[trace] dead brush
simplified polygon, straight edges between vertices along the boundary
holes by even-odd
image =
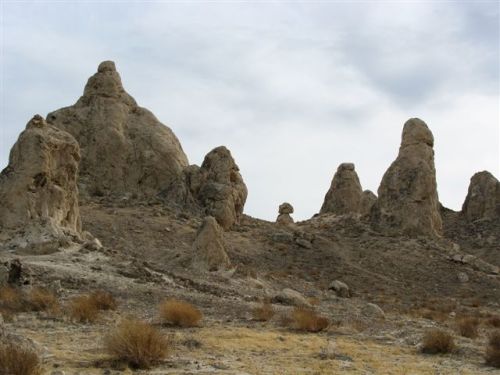
[[[500,329],[490,334],[486,351],[486,362],[489,366],[500,368]]]
[[[457,331],[461,336],[469,338],[475,338],[478,336],[479,328],[479,321],[477,318],[471,317],[462,317],[457,319],[456,324]]]
[[[103,290],[98,290],[93,292],[88,296],[95,305],[98,310],[116,310],[118,305],[115,299],[112,294]]]
[[[55,294],[50,291],[46,289],[38,287],[31,290],[29,294],[28,299],[31,310],[36,311],[46,311],[56,313],[59,311],[59,303],[58,299]]]
[[[292,312],[290,316],[290,320],[289,327],[293,329],[309,332],[317,332],[321,331],[325,329],[329,326],[329,320],[326,318],[317,314],[313,309],[305,307],[295,307]]]
[[[486,321],[486,324],[492,327],[499,328],[500,328],[500,316],[497,315],[489,317]]]
[[[0,344],[0,374],[17,375],[38,375],[42,373],[40,359],[36,353],[28,349],[11,344]]]
[[[263,302],[260,306],[255,307],[252,311],[252,315],[254,320],[259,321],[269,321],[275,314],[274,308],[273,307],[271,303],[267,302]]]
[[[91,323],[96,321],[99,315],[99,310],[94,302],[92,298],[87,295],[83,295],[73,298],[69,303],[69,307],[68,307],[70,318],[74,321],[82,323]]]
[[[423,353],[431,354],[446,353],[452,352],[455,348],[454,340],[452,335],[445,331],[438,329],[433,329],[426,332],[423,337],[422,349],[421,349]]]
[[[161,333],[161,332],[149,324],[135,320],[125,320],[104,338],[104,346],[106,351],[114,360],[126,362],[130,367],[135,368],[147,369],[164,359],[168,352],[169,346],[169,342]]]
[[[195,306],[187,302],[175,299],[170,299],[161,303],[159,307],[159,316],[162,323],[182,327],[192,327],[197,326],[203,315]]]
[[[11,313],[19,312],[25,310],[26,304],[22,294],[20,290],[13,288],[9,286],[4,286],[0,288],[0,309],[4,310]]]

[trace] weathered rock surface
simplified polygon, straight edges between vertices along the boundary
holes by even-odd
[[[279,303],[288,305],[301,306],[310,306],[310,304],[304,296],[299,292],[295,290],[289,288],[285,288],[282,290],[272,298],[272,302]]]
[[[359,213],[362,195],[362,190],[360,182],[356,172],[354,164],[350,163],[342,163],[338,168],[332,180],[330,188],[326,194],[323,204],[320,211],[321,214],[328,213],[333,213],[339,215],[354,213]]]
[[[385,314],[383,310],[377,305],[372,303],[367,303],[361,310],[361,315],[366,318],[371,319],[385,319]]]
[[[329,285],[329,289],[335,291],[336,295],[343,298],[348,298],[352,296],[352,294],[348,285],[343,282],[339,280],[335,280]]]
[[[208,216],[204,220],[197,234],[193,247],[193,256],[192,263],[194,268],[209,271],[216,271],[230,268],[231,264],[226,252],[222,228],[218,224],[214,217]]]
[[[462,207],[462,213],[468,221],[472,221],[480,219],[484,219],[491,220],[500,218],[500,183],[492,174],[487,171],[483,171],[475,174],[471,178],[467,196]]]
[[[162,194],[166,200],[174,202],[184,208],[189,208],[202,211],[206,215],[213,216],[224,229],[229,229],[233,224],[237,223],[242,215],[248,192],[238,167],[228,149],[222,145],[207,153],[201,166],[192,165],[185,168],[181,176],[174,181]]]
[[[80,168],[79,186],[82,193],[92,195],[123,196],[133,194],[148,196],[153,195],[170,184],[181,172],[188,165],[188,161],[177,138],[170,129],[158,121],[156,117],[148,110],[138,106],[136,102],[124,89],[120,77],[112,61],[105,61],[100,64],[97,72],[87,82],[83,95],[74,105],[60,109],[47,115],[47,121],[52,125],[73,135],[80,145],[82,158]]]
[[[78,202],[77,178],[80,153],[78,143],[70,134],[47,124],[41,116],[36,115],[29,122],[10,152],[9,165],[0,173],[0,242],[6,242],[22,248],[43,248],[47,245],[56,244],[68,237],[79,237],[81,232],[81,223]]]
[[[366,190],[362,192],[360,207],[359,211],[361,215],[366,215],[370,214],[371,210],[377,199],[377,197],[373,192],[369,190]]]
[[[279,214],[276,220],[277,223],[281,225],[290,225],[294,223],[294,221],[290,214],[294,212],[293,206],[289,203],[285,202],[279,206]]]
[[[434,138],[426,124],[421,119],[413,118],[406,122],[403,129],[402,140],[397,159],[393,162],[384,175],[378,191],[378,198],[371,212],[371,219],[374,229],[390,235],[427,236],[440,236],[442,232],[442,221],[440,215],[434,161]]]

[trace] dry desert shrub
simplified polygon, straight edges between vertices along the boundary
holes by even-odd
[[[170,324],[175,326],[186,327],[192,327],[197,326],[203,315],[196,307],[191,304],[187,302],[175,299],[170,299],[165,301],[160,304],[159,309],[160,320],[164,323]]]
[[[464,317],[457,319],[457,320],[456,324],[458,333],[462,336],[469,338],[476,338],[478,335],[479,324],[479,320],[477,318],[469,317]]]
[[[428,331],[424,334],[422,346],[422,352],[427,354],[448,353],[454,350],[455,346],[453,336],[447,332],[439,329],[433,329]]]
[[[486,324],[493,327],[498,328],[500,328],[500,316],[491,316],[486,320]]]
[[[31,350],[10,344],[0,344],[0,374],[17,375],[36,375],[41,374],[41,366],[39,358],[37,354]]]
[[[252,311],[252,315],[254,320],[259,321],[267,321],[269,320],[274,316],[275,312],[273,306],[268,302],[264,302],[259,306],[255,307]]]
[[[4,310],[11,313],[16,312],[22,311],[25,306],[25,302],[21,293],[20,290],[13,288],[9,286],[4,286],[0,288],[0,309]]]
[[[90,294],[89,297],[94,304],[98,310],[116,310],[118,305],[115,299],[111,293],[101,290],[97,290]]]
[[[326,318],[319,315],[312,309],[304,307],[295,307],[290,316],[291,320],[290,327],[301,331],[314,332],[318,332],[325,329],[329,326],[329,320]]]
[[[116,360],[125,362],[130,366],[134,368],[148,369],[166,357],[169,346],[169,341],[159,331],[149,324],[135,320],[125,320],[104,338],[104,344],[106,352]]]
[[[489,338],[488,345],[486,351],[486,363],[491,366],[495,367],[500,368],[500,331],[498,330],[492,333]]]
[[[72,320],[77,322],[84,323],[91,323],[96,321],[99,315],[99,310],[93,300],[93,299],[86,295],[82,295],[74,298],[70,301],[69,306],[69,314]]]
[[[31,290],[29,294],[28,300],[32,311],[44,311],[57,312],[59,309],[59,302],[56,296],[50,291],[43,288],[38,287]]]

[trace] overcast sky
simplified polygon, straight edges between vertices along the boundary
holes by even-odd
[[[1,1],[1,118],[0,169],[7,165],[9,151],[33,113],[43,114],[74,103],[82,93],[85,84],[102,60],[114,60],[126,89],[140,105],[149,109],[176,133],[191,163],[200,164],[205,154],[217,145],[226,145],[234,156],[249,190],[245,213],[274,221],[279,203],[288,200],[295,208],[295,219],[305,219],[318,212],[337,166],[343,162],[354,162],[363,187],[376,192],[383,174],[397,155],[403,123],[410,117],[421,117],[434,132],[438,189],[441,202],[452,209],[460,210],[472,173],[487,169],[498,178],[500,174],[499,61],[499,5],[498,1],[424,2],[177,2],[43,2],[5,1]]]

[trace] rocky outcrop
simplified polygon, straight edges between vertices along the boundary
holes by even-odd
[[[377,199],[377,197],[373,192],[369,190],[364,190],[361,197],[360,207],[359,211],[362,216],[370,214],[371,210]]]
[[[47,121],[52,125],[73,135],[81,146],[81,157],[79,185],[83,195],[105,195],[120,197],[133,194],[148,196],[154,195],[167,186],[177,177],[189,163],[177,138],[170,129],[158,121],[154,115],[146,109],[138,106],[136,102],[124,89],[120,77],[112,61],[105,61],[99,65],[98,70],[87,82],[83,95],[74,105],[60,109],[47,115]]]
[[[236,164],[229,150],[225,146],[220,146],[209,152],[205,157],[201,167],[194,165],[185,168],[181,175],[161,194],[167,202],[173,202],[184,209],[189,208],[195,211],[200,211],[205,215],[213,216],[224,229],[228,229],[238,222],[242,214],[247,195],[247,188]]]
[[[442,232],[442,222],[440,214],[434,163],[434,138],[426,124],[421,119],[413,118],[405,123],[402,135],[402,140],[397,159],[391,165],[384,175],[378,191],[378,198],[371,211],[371,219],[374,229],[390,235],[427,236],[440,236]]]
[[[477,173],[471,178],[467,196],[462,207],[462,213],[465,218],[470,221],[473,221],[481,219],[491,220],[500,218],[500,183],[492,174],[487,171],[483,171]]]
[[[204,220],[197,234],[193,247],[193,255],[192,264],[194,268],[206,271],[216,271],[230,268],[231,264],[226,252],[222,228],[218,224],[214,217],[208,216]]]
[[[79,237],[81,233],[81,223],[78,202],[77,178],[80,155],[78,143],[71,135],[47,124],[41,116],[36,115],[29,122],[10,152],[9,165],[0,173],[0,242],[8,242],[12,245],[23,248],[51,246],[75,237]]]
[[[362,195],[362,190],[360,182],[356,172],[354,164],[350,163],[341,163],[334,176],[329,189],[325,196],[324,202],[319,214],[332,213],[339,215],[354,213],[359,213]]]
[[[294,211],[293,206],[289,203],[285,202],[279,206],[279,214],[276,220],[277,223],[281,225],[289,225],[294,223],[294,219],[290,216]]]

